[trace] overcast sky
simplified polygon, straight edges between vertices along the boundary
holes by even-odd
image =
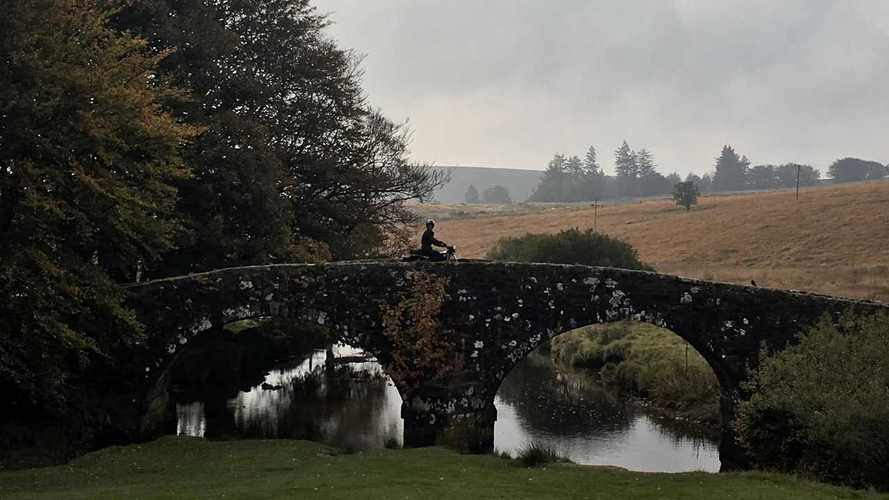
[[[709,172],[723,144],[731,144],[755,164],[796,161],[824,170],[837,157],[854,156],[889,163],[889,0],[652,0],[648,1],[526,0],[315,0],[315,5],[334,22],[328,32],[342,46],[364,54],[364,85],[371,103],[396,122],[408,119],[414,131],[412,159],[442,165],[492,166],[542,169],[555,152],[583,155],[590,144],[595,146],[607,172],[613,172],[614,151],[625,138],[634,149],[649,148],[663,173]]]

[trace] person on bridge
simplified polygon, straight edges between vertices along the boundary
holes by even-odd
[[[426,220],[426,229],[422,236],[420,254],[427,257],[432,261],[443,261],[447,259],[446,253],[443,253],[434,249],[433,246],[443,247],[450,250],[450,246],[446,243],[435,238],[434,229],[435,222],[432,218]]]

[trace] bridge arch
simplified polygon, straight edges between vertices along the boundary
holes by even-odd
[[[651,366],[666,362],[670,369],[656,368],[655,372],[670,375],[670,384],[674,383],[673,375],[682,378],[681,350],[675,354],[666,349],[643,353],[640,359],[620,346],[629,336],[650,340],[658,345],[681,346],[681,335],[649,322],[619,320],[615,322],[586,325],[557,334],[515,362],[494,392],[497,416],[494,446],[496,450],[519,453],[534,440],[542,440],[570,459],[584,461],[597,454],[590,444],[605,439],[607,449],[630,451],[628,455],[619,452],[616,465],[630,467],[645,467],[630,449],[641,435],[652,430],[648,425],[664,423],[658,419],[650,420],[653,414],[624,400],[617,407],[613,387],[628,388],[626,375],[641,374],[642,387],[654,388],[658,381],[651,379]],[[708,397],[699,401],[706,404],[708,412],[694,411],[695,416],[711,416],[706,429],[697,434],[687,426],[666,426],[669,437],[691,436],[695,444],[708,443],[704,459],[696,453],[677,458],[688,467],[712,467],[711,459],[722,418],[719,414],[721,385],[710,363],[691,363],[689,375],[681,379],[683,386],[695,388],[694,395],[702,395],[706,385]],[[653,450],[666,451],[670,438],[661,442],[650,442]],[[686,343],[688,356],[702,358],[694,347]],[[580,425],[590,426],[593,435],[579,435]],[[625,362],[633,367],[621,366],[619,370],[607,370],[606,361],[613,368]],[[599,378],[601,368],[615,376]],[[730,397],[723,396],[723,401],[734,402]],[[667,354],[664,359],[654,353]],[[690,448],[677,453],[692,452]]]
[[[516,363],[548,338],[584,325],[626,320],[644,321],[671,330],[691,344],[709,362],[720,383],[723,426],[720,453],[724,468],[744,467],[744,457],[729,426],[749,369],[756,366],[762,343],[781,347],[793,342],[797,334],[825,313],[837,316],[848,310],[869,311],[888,307],[881,304],[793,292],[691,280],[656,273],[584,266],[473,261],[450,263],[408,263],[384,261],[365,261],[315,265],[280,265],[233,268],[129,286],[128,299],[146,328],[146,339],[131,366],[142,382],[136,398],[144,401],[143,433],[150,435],[158,430],[152,419],[165,405],[163,381],[165,367],[193,336],[226,322],[261,317],[273,317],[313,323],[329,328],[338,340],[374,354],[388,372],[402,395],[406,445],[433,444],[445,429],[471,424],[480,449],[493,447],[494,397],[502,381]],[[393,322],[403,327],[430,326],[420,315],[430,319],[439,351],[435,363],[423,365],[421,354],[401,352],[428,341],[400,343]],[[455,361],[449,370],[442,370],[441,359]],[[439,297],[429,297],[433,287]]]

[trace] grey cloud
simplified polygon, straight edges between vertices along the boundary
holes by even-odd
[[[808,162],[823,170],[835,157],[854,155],[889,162],[889,147],[885,138],[889,123],[889,57],[889,2],[828,0],[623,1],[619,2],[499,0],[478,1],[462,0],[316,0],[319,11],[331,13],[331,35],[344,46],[365,54],[365,84],[370,100],[395,120],[409,118],[414,129],[413,158],[436,163],[542,168],[554,152],[581,154],[593,143],[608,167],[614,150],[624,138],[634,147],[652,149],[662,171],[707,171],[724,143],[730,143],[757,163],[792,161]]]

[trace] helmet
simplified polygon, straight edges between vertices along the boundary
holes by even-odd
[[[426,221],[426,225],[435,225],[435,221],[433,219],[429,218]]]

